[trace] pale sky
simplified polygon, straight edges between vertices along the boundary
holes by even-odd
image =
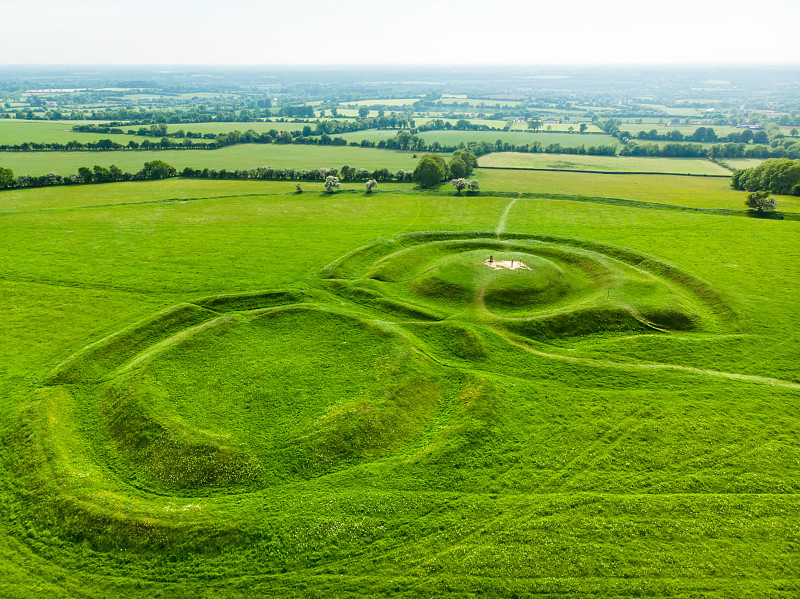
[[[800,46],[797,27],[800,22],[800,0],[673,0],[669,2],[645,0],[509,0],[493,2],[489,0],[398,0],[391,2],[360,0],[339,3],[328,0],[270,1],[212,0],[0,0],[0,13],[5,24],[0,40],[0,64],[231,64],[264,65],[299,64],[555,64],[800,63]]]

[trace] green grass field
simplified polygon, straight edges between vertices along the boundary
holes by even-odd
[[[140,142],[144,138],[137,136],[117,135],[75,132],[71,130],[74,124],[87,124],[87,121],[46,121],[10,120],[0,119],[0,144],[14,145],[27,142],[44,143],[48,142],[65,143],[75,140],[85,143],[90,142],[95,142],[101,139],[110,139],[115,142],[125,144],[132,139]]]
[[[731,175],[730,171],[716,164],[704,159],[662,158],[655,157],[605,156],[531,153],[499,152],[481,156],[478,163],[482,166],[516,168],[605,171],[670,173],[681,174],[714,175]]]
[[[86,125],[88,121],[46,121],[8,120],[0,119],[0,144],[20,144],[26,142],[35,142],[40,143],[49,142],[66,143],[73,140],[84,142],[94,142],[104,138],[124,144],[131,140],[141,143],[145,136],[75,132],[71,130],[74,125]],[[168,132],[173,133],[179,130],[197,133],[226,133],[236,130],[240,131],[253,130],[260,133],[272,130],[283,131],[300,131],[308,124],[313,130],[316,126],[315,119],[310,122],[281,122],[273,121],[194,123],[175,125],[168,125]],[[130,129],[139,130],[140,125],[120,127],[125,131]]]
[[[624,122],[620,129],[624,131],[628,131],[634,135],[641,131],[649,132],[654,129],[660,134],[666,134],[676,130],[681,132],[686,136],[690,136],[700,127],[712,128],[720,138],[732,133],[740,133],[744,130],[728,125],[701,124],[695,123],[688,125],[683,124],[679,125],[668,126],[667,124],[649,123],[638,124]]]
[[[800,592],[797,537],[800,378],[797,299],[800,276],[800,222],[527,197],[492,196],[489,190],[607,196],[701,206],[744,197],[713,178],[484,171],[476,198],[381,184],[378,192],[292,193],[287,182],[173,180],[0,192],[3,322],[0,334],[0,596],[13,598],[288,597],[796,597]]]
[[[760,165],[766,159],[754,158],[744,158],[742,159],[725,159],[726,164],[730,165],[732,168],[739,169],[744,169],[749,168]]]
[[[448,131],[430,131],[421,133],[420,136],[428,143],[435,141],[449,145],[457,144],[462,141],[478,141],[495,142],[500,139],[503,143],[522,145],[538,142],[546,146],[553,143],[560,144],[564,147],[571,147],[609,145],[614,146],[618,145],[618,141],[613,137],[606,135],[588,135],[540,132],[518,131]]]
[[[419,160],[413,158],[413,153],[365,148],[330,146],[266,144],[242,144],[214,150],[115,151],[99,152],[12,152],[0,154],[0,166],[12,169],[15,174],[39,175],[54,172],[61,174],[76,173],[79,167],[98,164],[106,167],[114,163],[124,170],[138,171],[145,162],[157,159],[165,161],[179,169],[189,166],[196,168],[237,169],[246,169],[269,165],[276,167],[311,168],[327,167],[338,168],[345,164],[358,168],[381,168],[413,170]]]
[[[546,133],[551,131],[556,132],[565,132],[569,133],[573,132],[578,133],[580,126],[580,122],[568,123],[551,123],[545,122],[539,131]],[[513,131],[529,131],[527,123],[514,123],[511,129]],[[603,133],[603,130],[595,125],[591,124],[587,124],[586,133]]]
[[[584,146],[589,147],[603,145],[618,145],[617,140],[607,135],[586,135],[557,133],[518,131],[475,131],[453,130],[433,130],[419,133],[419,136],[429,144],[437,141],[443,145],[451,146],[472,141],[478,142],[483,141],[493,143],[500,139],[503,143],[522,145],[538,142],[546,146],[552,143],[557,143],[565,147],[577,147]],[[395,137],[399,131],[391,129],[382,130],[376,129],[352,132],[337,135],[351,141],[360,141],[364,139],[375,142]]]
[[[671,175],[627,175],[559,172],[555,171],[480,170],[476,171],[482,190],[508,192],[565,194],[627,199],[703,208],[719,208],[743,210],[747,193],[730,189],[730,180],[726,178],[691,177]],[[789,196],[777,196],[779,210],[789,212],[800,212],[800,198]]]
[[[392,99],[382,99],[364,100],[346,103],[343,105],[348,107],[352,106],[368,106],[379,105],[399,107],[414,105],[420,98],[394,98]]]

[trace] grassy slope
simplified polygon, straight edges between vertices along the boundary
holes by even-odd
[[[663,596],[794,596],[798,591],[796,521],[797,393],[743,383],[675,374],[637,375],[525,357],[486,337],[492,368],[507,392],[480,427],[453,429],[466,445],[435,444],[430,458],[419,459],[413,446],[396,459],[381,460],[322,481],[242,497],[226,512],[257,533],[247,544],[228,546],[221,556],[131,553],[120,556],[54,538],[3,497],[0,592],[8,597],[59,596],[248,596],[255,592],[289,596],[470,595],[508,597],[536,592],[569,596],[651,594]],[[41,210],[60,198],[54,189],[13,193],[15,213],[2,214],[5,232],[0,281],[8,307],[2,333],[2,415],[25,402],[39,375],[77,348],[161,308],[205,294],[314,283],[316,272],[339,255],[377,238],[415,230],[493,229],[510,202],[507,198],[378,194],[233,197],[182,203],[124,205],[147,198],[235,196],[254,190],[279,193],[280,184],[169,181],[136,185],[121,184],[69,189],[71,209]],[[628,247],[679,265],[719,289],[739,314],[746,341],[708,345],[700,335],[649,348],[618,341],[635,353],[798,380],[796,294],[800,271],[799,224],[538,200],[520,199],[509,212],[505,230],[577,237]],[[560,189],[554,179],[534,179],[546,190],[573,193],[572,175],[563,175]],[[204,499],[184,499],[212,511],[223,506]],[[95,195],[111,198],[115,206],[93,208]],[[683,197],[712,193],[689,187]],[[533,382],[518,377],[519,372],[535,373]]]

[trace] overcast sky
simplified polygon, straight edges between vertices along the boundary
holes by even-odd
[[[3,33],[0,37],[0,63],[9,64],[462,64],[733,63],[800,63],[800,46],[797,27],[800,22],[800,0],[673,0],[669,2],[645,0],[457,1],[427,0],[354,0],[338,3],[329,0],[261,1],[229,0],[2,0]]]

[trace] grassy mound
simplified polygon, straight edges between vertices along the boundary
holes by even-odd
[[[157,406],[169,400],[163,390],[138,378],[128,377],[107,387],[102,408],[102,421],[113,442],[123,470],[134,473],[137,486],[176,489],[211,487],[226,487],[236,484],[242,484],[255,478],[260,466],[256,457],[248,453],[245,448],[232,446],[229,439],[217,433],[192,427],[174,416],[158,418],[151,414],[151,406]]]
[[[117,450],[110,459],[119,462],[127,478],[155,488],[191,489],[270,484],[295,477],[315,476],[339,464],[384,453],[420,431],[437,400],[438,386],[424,359],[412,351],[408,342],[394,331],[348,315],[318,309],[289,307],[232,318],[222,318],[161,350],[104,391],[102,421]]]
[[[73,383],[100,378],[156,343],[172,335],[214,318],[215,314],[201,307],[189,304],[182,304],[164,311],[151,318],[133,325],[85,348],[57,367],[49,377],[50,382],[57,384]]]

